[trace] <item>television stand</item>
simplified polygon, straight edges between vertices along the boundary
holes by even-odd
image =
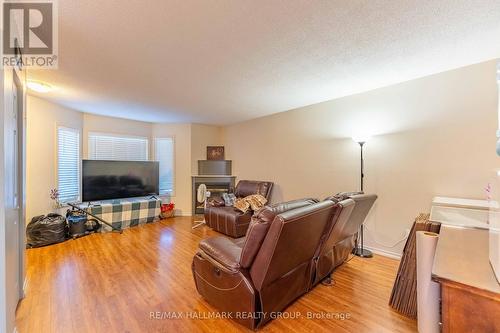
[[[86,208],[87,212],[109,222],[112,227],[105,225],[101,228],[101,232],[111,231],[117,229],[122,230],[131,227],[154,222],[154,221],[159,219],[161,208],[161,200],[155,197],[140,197],[138,198],[129,198],[106,201],[100,202],[99,205],[91,205]]]
[[[115,226],[104,220],[102,218],[95,215],[88,211],[89,209],[86,210],[80,207],[75,204],[70,203],[66,203],[74,209],[81,212],[91,216],[101,223],[104,224],[112,229],[112,231],[116,231],[120,233],[120,234],[124,231],[121,229],[119,229],[115,227]],[[90,207],[90,202],[89,205]]]

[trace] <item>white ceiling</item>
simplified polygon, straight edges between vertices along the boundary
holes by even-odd
[[[59,70],[30,71],[29,77],[55,85],[57,89],[44,97],[62,105],[86,112],[154,122],[194,122],[214,124],[234,123],[396,83],[495,58],[500,57],[500,0],[440,0],[323,0],[220,0],[216,1],[194,0],[77,0],[59,0]]]

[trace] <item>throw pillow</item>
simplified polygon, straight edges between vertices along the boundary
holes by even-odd
[[[223,192],[222,197],[225,203],[225,206],[229,207],[234,205],[234,204],[236,200],[236,196],[232,193],[224,193]]]
[[[259,194],[255,194],[257,195],[251,195],[245,198],[249,203],[252,210],[255,211],[259,210],[261,208],[267,203],[267,199],[263,196]]]
[[[244,198],[237,199],[234,204],[233,206],[244,213],[246,213],[249,208],[254,211],[256,211],[263,207],[267,202],[266,198],[259,194],[254,194],[256,195],[250,195]]]
[[[246,213],[250,207],[250,204],[244,198],[240,198],[235,200],[233,207],[237,209],[244,213]]]

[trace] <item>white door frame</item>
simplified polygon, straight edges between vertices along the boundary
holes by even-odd
[[[26,92],[23,83],[23,73],[16,69],[13,73],[13,89],[17,89],[17,120],[18,142],[18,172],[17,170],[18,182],[19,218],[19,300],[25,297],[24,289],[26,282],[25,278],[26,274],[26,262],[25,258],[26,246],[26,203],[25,199],[26,179],[26,109]]]
[[[19,299],[24,295],[23,291],[24,277],[25,272],[24,268],[25,262],[24,258],[25,252],[25,163],[25,90],[24,85],[26,72],[17,68],[12,70],[8,69],[0,70],[0,243],[5,245],[0,247],[0,332],[12,333],[16,331],[14,313],[12,306],[17,304],[16,298]],[[7,144],[13,145],[5,141],[7,128],[16,128],[17,132],[18,159],[16,172],[18,177],[17,188],[17,199],[18,215],[17,232],[19,237],[16,242],[18,246],[16,259],[18,288],[15,292],[14,298],[7,297],[9,290],[14,285],[7,285],[7,273],[12,273],[7,266],[7,252],[6,241],[10,235],[7,234],[6,197],[7,190],[6,185],[6,166],[8,167],[6,160],[12,151],[6,150]],[[7,124],[8,117],[12,117],[14,110],[14,88],[18,96],[17,120],[17,124]]]

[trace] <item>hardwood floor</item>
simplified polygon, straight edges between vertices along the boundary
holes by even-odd
[[[17,309],[17,328],[20,333],[53,332],[107,332],[249,332],[245,328],[227,319],[206,318],[217,311],[200,297],[195,288],[191,272],[191,261],[200,239],[216,233],[205,227],[191,231],[191,218],[179,217],[125,230],[122,235],[114,233],[97,234],[42,248],[27,250],[27,293]],[[391,289],[396,273],[398,261],[375,255],[372,259],[354,258],[334,272],[335,285],[330,287],[320,285],[287,308],[286,313],[290,315],[299,311],[299,318],[283,318],[272,321],[260,331],[269,332],[416,332],[416,322],[394,312],[388,305]],[[308,311],[318,316],[334,313],[348,315],[345,319],[307,318]],[[177,314],[180,318],[174,319],[163,319],[168,312]],[[191,317],[198,315],[198,319],[186,318],[187,313],[191,313]]]

